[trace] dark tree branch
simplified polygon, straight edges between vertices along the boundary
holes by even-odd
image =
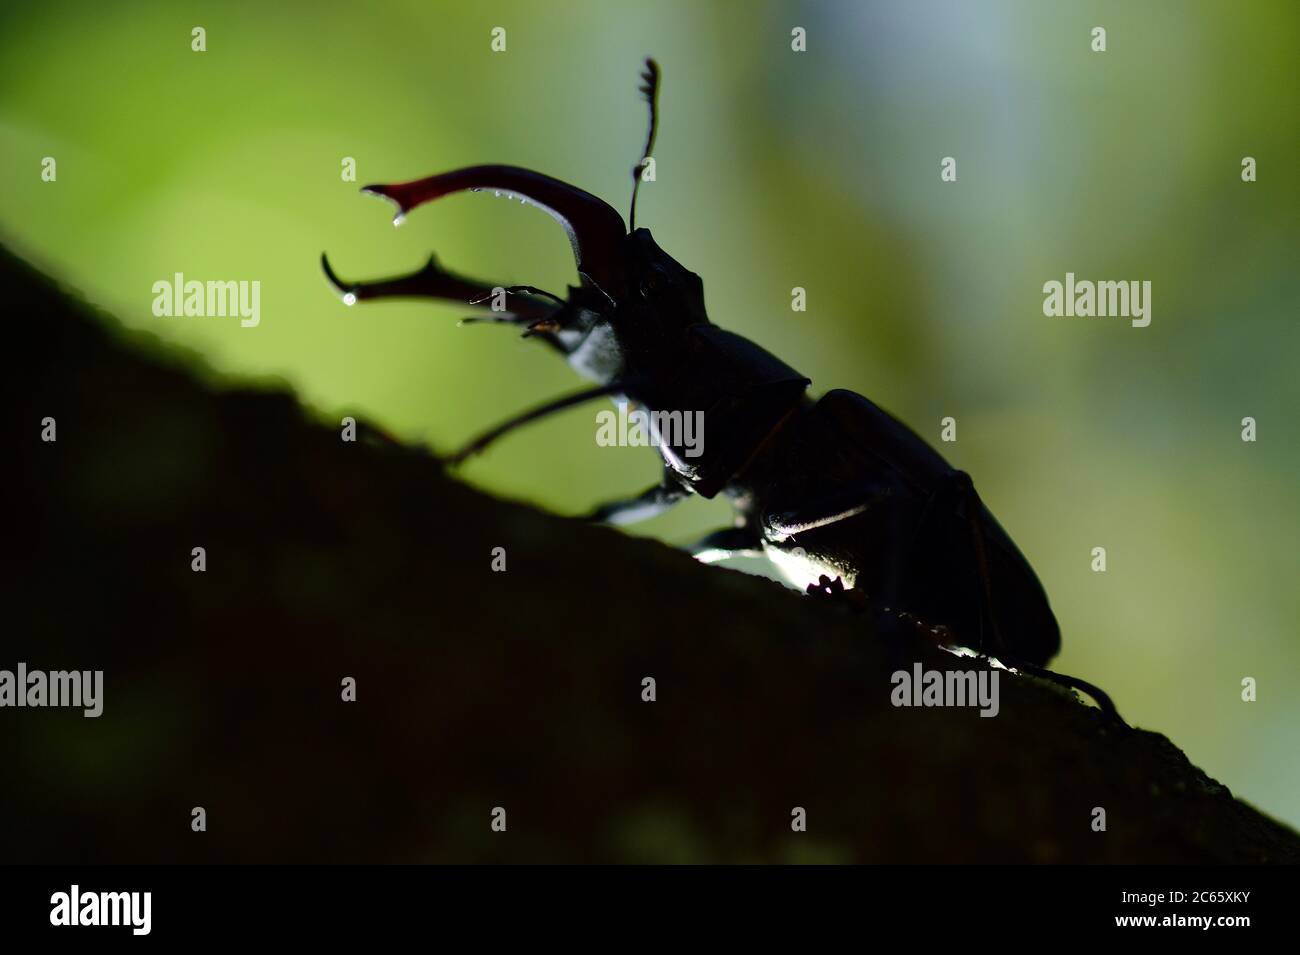
[[[480,494],[446,476],[428,454],[382,441],[341,442],[338,427],[310,420],[287,393],[207,391],[187,369],[91,312],[15,259],[1,255],[8,338],[6,464],[9,509],[1,665],[105,670],[104,716],[88,720],[69,710],[0,710],[0,816],[7,822],[2,861],[469,860],[761,860],[1175,862],[1300,862],[1297,835],[1236,800],[1157,733],[1119,733],[1067,693],[1029,678],[1003,679],[1000,715],[982,720],[973,710],[891,708],[884,651],[860,616],[838,611],[764,581],[697,564],[682,552]],[[508,809],[508,834],[488,830],[492,807]],[[207,809],[208,833],[190,832],[191,807]],[[56,417],[58,442],[41,443],[39,421]],[[917,645],[928,667],[962,662]],[[190,571],[191,547],[207,548],[207,572]],[[807,809],[808,832],[791,832],[792,807]],[[358,702],[341,702],[340,680],[356,678]],[[655,677],[658,701],[641,702],[641,680]],[[492,548],[506,548],[507,572],[492,572]],[[1095,806],[1107,809],[1107,832],[1092,831]]]

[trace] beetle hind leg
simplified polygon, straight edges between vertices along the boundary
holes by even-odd
[[[994,606],[990,565],[990,547],[977,516],[982,504],[968,475],[957,470],[951,477],[950,489],[954,491],[963,506],[970,531],[970,539],[975,554],[979,588],[981,647],[985,654],[995,658],[1008,667],[1074,690],[1082,691],[1094,699],[1104,714],[1124,727],[1128,727],[1108,695],[1095,685],[1076,677],[1058,673],[1040,665],[1019,660],[1006,652],[1010,648],[1002,632]],[[990,639],[985,639],[985,627]]]
[[[1032,664],[1028,664],[1009,658],[998,658],[1007,666],[1014,670],[1020,671],[1066,688],[1085,693],[1094,700],[1105,714],[1125,728],[1130,728],[1126,721],[1121,717],[1109,696],[1097,686],[1082,679],[1063,674]]]

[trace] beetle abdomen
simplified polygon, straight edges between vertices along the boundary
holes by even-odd
[[[831,391],[801,416],[783,452],[787,463],[763,494],[768,503],[761,518],[765,542],[778,566],[804,561],[806,573],[826,572],[863,591],[876,605],[909,612],[929,624],[946,626],[961,644],[989,653],[1036,664],[1046,663],[1060,648],[1059,629],[1045,592],[1030,564],[980,499],[966,473],[954,469],[914,432],[865,398],[848,391]]]

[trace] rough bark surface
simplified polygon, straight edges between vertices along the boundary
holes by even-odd
[[[1096,711],[1049,684],[1002,675],[1000,715],[984,720],[973,710],[891,708],[885,654],[862,616],[819,604],[764,580],[704,566],[670,548],[486,496],[448,477],[426,453],[370,440],[342,443],[336,424],[314,421],[288,393],[211,390],[185,361],[118,326],[6,253],[0,264],[7,302],[5,618],[0,668],[104,669],[104,716],[52,709],[1,709],[3,861],[699,861],[1300,862],[1300,840],[1197,769],[1161,734],[1109,728]],[[915,654],[932,668],[970,665],[917,643]],[[207,548],[207,572],[191,572],[191,547]],[[791,832],[792,807],[807,809],[808,832]],[[39,440],[43,417],[57,419],[57,442]],[[507,832],[490,831],[492,808],[507,809]],[[508,571],[492,572],[490,551],[505,546]],[[356,678],[358,701],[341,701],[342,678]],[[657,702],[641,702],[644,676],[657,680]],[[191,809],[206,809],[207,832],[191,831]],[[1106,808],[1107,831],[1092,830],[1093,807]]]

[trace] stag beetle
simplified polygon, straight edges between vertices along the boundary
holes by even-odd
[[[807,393],[811,380],[750,340],[709,322],[701,279],[659,248],[648,229],[635,227],[636,196],[657,135],[660,68],[648,59],[640,90],[649,106],[649,133],[634,170],[629,232],[617,210],[592,194],[541,173],[506,165],[478,165],[399,184],[366,186],[364,190],[396,205],[395,223],[424,202],[467,190],[492,192],[540,207],[565,227],[581,281],[564,298],[531,286],[493,286],[446,271],[433,257],[415,273],[369,282],[344,282],[322,254],[324,273],[347,304],[384,298],[417,297],[479,304],[494,294],[510,296],[508,309],[476,320],[513,326],[559,353],[594,386],[535,408],[492,429],[446,460],[459,463],[522,424],[602,396],[656,410],[702,411],[706,438],[702,455],[689,458],[669,442],[659,444],[665,470],[661,482],[634,497],[604,504],[587,518],[620,525],[657,515],[694,493],[708,499],[722,493],[735,505],[735,524],[706,536],[693,550],[704,561],[762,553],[807,592],[846,596],[877,610],[954,635],[953,642],[1020,669],[1087,692],[1115,719],[1119,717],[1105,692],[1081,680],[1041,669],[1061,646],[1058,626],[1043,588],[1025,557],[982,502],[967,474],[954,468],[920,436],[864,396],[836,389],[813,401]]]

